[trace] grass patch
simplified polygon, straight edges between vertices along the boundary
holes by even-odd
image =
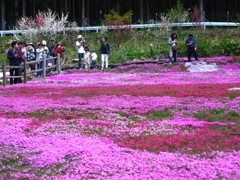
[[[231,92],[231,94],[228,94],[228,96],[230,99],[231,100],[236,99],[234,98],[240,97],[240,91],[234,91],[236,92]]]
[[[200,120],[204,120],[210,122],[217,122],[215,121],[224,122],[240,122],[240,114],[234,111],[230,111],[226,113],[224,109],[215,109],[208,111],[204,112],[200,112],[196,114],[194,114],[194,117]]]
[[[129,115],[122,111],[116,113],[118,114],[122,117],[125,117],[132,121],[137,122],[150,121],[161,120],[168,119],[172,119],[173,115],[170,111],[166,110],[162,111],[149,111],[145,114],[141,115],[144,116],[146,116],[146,118],[141,118],[134,116]]]
[[[161,120],[165,119],[169,118],[167,119],[172,119],[173,115],[170,111],[166,110],[162,111],[151,111],[147,112],[147,116],[149,119],[154,121],[155,120]]]

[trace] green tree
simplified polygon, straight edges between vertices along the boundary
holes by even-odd
[[[132,14],[133,16],[133,12],[131,10],[126,12],[126,13],[122,15],[122,16],[117,13],[116,11],[112,9],[108,15],[107,13],[104,17],[107,24],[112,23],[110,24],[115,23],[122,22],[126,24],[130,24],[131,20],[130,21]]]

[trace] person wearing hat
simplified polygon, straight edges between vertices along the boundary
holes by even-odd
[[[47,43],[44,39],[42,42],[44,52],[43,50],[43,54],[46,59],[49,53],[49,50],[47,46]]]
[[[36,57],[34,53],[34,48],[33,47],[29,45],[28,47],[27,45],[27,60],[28,62],[33,61],[34,61]],[[35,68],[35,64],[29,64],[28,71],[34,70]]]
[[[191,57],[193,53],[194,56],[196,61],[197,59],[198,61],[197,52],[197,46],[196,39],[192,37],[194,36],[191,34],[189,34],[189,38],[187,39],[185,43],[187,47],[188,61],[189,62],[191,62]]]
[[[54,51],[57,45],[55,43],[55,39],[53,38],[51,38],[49,44],[49,49],[48,47],[49,51],[49,55],[53,57],[55,56],[55,55]]]
[[[78,64],[79,68],[82,68],[82,60],[84,56],[85,51],[84,50],[84,44],[85,42],[82,36],[83,35],[78,35],[77,39],[78,39],[76,42],[76,46],[78,53],[78,57],[79,59]]]

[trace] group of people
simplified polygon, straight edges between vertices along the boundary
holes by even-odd
[[[172,58],[174,58],[174,64],[177,60],[177,51],[181,48],[178,45],[178,37],[176,33],[172,33],[170,39],[169,37],[168,43],[170,47],[169,50],[169,62],[172,63]],[[187,48],[188,62],[191,62],[191,56],[193,55],[195,58],[195,60],[198,60],[197,53],[197,46],[196,39],[192,37],[194,36],[191,34],[189,34],[189,37],[190,38],[186,39],[185,44]]]
[[[33,43],[30,43],[26,44],[25,42],[19,41],[21,42],[13,41],[11,44],[11,49],[9,49],[7,53],[7,57],[9,61],[10,66],[18,66],[23,65],[25,60],[29,62],[32,61],[38,61],[43,59],[44,57],[49,59],[46,64],[47,66],[51,66],[56,63],[56,59],[50,57],[55,57],[59,53],[61,58],[65,49],[61,44],[62,43],[55,44],[55,40],[51,39],[49,43],[49,46],[47,46],[47,43],[44,39],[42,42],[38,42],[36,48]],[[35,64],[31,64],[27,67],[29,71],[37,69],[42,69],[43,67],[43,61],[41,61]],[[11,68],[10,71],[10,76],[20,76],[22,72],[22,68]],[[20,83],[22,82],[21,78],[10,78],[10,85]],[[36,76],[41,78],[42,74],[42,71],[38,72],[37,72]]]
[[[78,41],[77,39],[76,45],[78,52],[78,57],[79,59],[78,64],[79,68],[85,67],[87,69],[92,68],[96,68],[96,64],[97,56],[96,52],[93,49],[90,54],[89,48],[85,45],[85,41],[82,36],[83,35],[78,35]],[[108,60],[110,53],[110,48],[107,37],[103,37],[102,41],[99,54],[101,55],[101,69],[108,68]],[[172,63],[172,59],[174,59],[173,63],[177,62],[177,53],[180,48],[178,45],[178,37],[176,33],[172,33],[171,36],[168,41],[169,47],[170,45],[169,52],[169,62]],[[189,34],[189,38],[188,39],[187,38],[185,43],[187,47],[187,50],[188,62],[191,62],[191,56],[193,55],[195,58],[195,60],[198,60],[197,53],[197,46],[196,39],[192,37],[194,36],[191,34]]]
[[[11,44],[11,49],[8,50],[7,57],[9,60],[11,66],[18,66],[23,63],[25,59],[28,61],[40,60],[45,57],[49,59],[49,57],[54,57],[58,54],[60,54],[60,57],[63,57],[63,52],[65,51],[65,47],[62,46],[61,43],[55,44],[54,39],[51,39],[48,47],[46,41],[38,42],[36,49],[32,42],[27,45],[25,42],[19,42],[13,41]],[[89,70],[90,68],[95,69],[97,60],[97,54],[94,50],[90,50],[88,46],[85,46],[85,41],[82,35],[78,35],[76,45],[79,60],[78,61],[78,65],[80,69],[84,68]],[[108,38],[104,37],[101,44],[99,53],[101,56],[101,69],[108,68],[108,60],[110,53],[110,46],[108,42]],[[172,33],[168,41],[169,47],[170,45],[169,52],[169,62],[172,63],[172,59],[174,60],[173,62],[177,62],[177,51],[179,50],[178,41],[178,37],[176,33]],[[191,33],[185,43],[187,47],[188,62],[191,62],[191,56],[194,55],[195,59],[198,60],[197,53],[197,44],[195,39]],[[22,72],[22,68],[14,68],[10,70],[10,76],[19,76]],[[43,69],[43,63],[42,61],[35,64],[30,64],[29,70],[39,69]],[[21,83],[21,78],[10,78],[10,84],[14,84]],[[51,59],[47,61],[47,65],[51,66],[56,63],[56,59],[52,60]],[[39,78],[42,76],[42,71],[36,73]]]
[[[85,46],[85,41],[82,35],[78,35],[78,39],[76,42],[76,47],[78,52],[78,56],[79,60],[78,61],[78,65],[80,69],[84,68],[87,69],[91,69],[89,68],[95,69],[96,67],[97,57],[98,57],[96,52],[94,51],[96,50],[90,50],[88,46]],[[108,38],[106,37],[105,36],[102,40],[102,41],[99,54],[101,55],[101,69],[108,68],[108,60],[110,53],[110,46],[108,42]]]

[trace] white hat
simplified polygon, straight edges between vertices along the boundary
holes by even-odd
[[[42,42],[42,45],[47,45],[46,41],[44,39]]]
[[[78,35],[77,39],[78,37],[78,39],[82,38],[82,35]]]
[[[27,46],[27,50],[30,51],[30,50],[34,50],[35,49],[31,46]]]

